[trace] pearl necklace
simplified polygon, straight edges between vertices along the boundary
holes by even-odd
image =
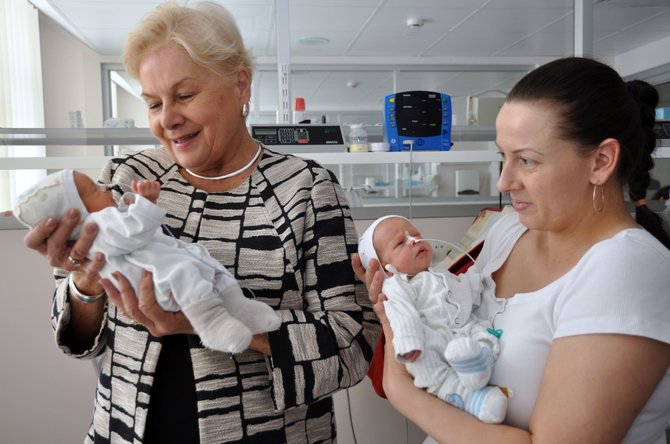
[[[243,172],[252,166],[256,161],[261,154],[262,148],[259,143],[258,148],[256,153],[249,163],[237,170],[220,176],[213,177],[203,176],[195,173],[189,169],[185,168],[186,171],[191,175],[198,178],[206,180],[221,180],[236,176]]]

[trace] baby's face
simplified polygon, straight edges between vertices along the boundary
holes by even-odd
[[[98,211],[104,208],[116,206],[112,193],[106,186],[98,184],[85,174],[75,171],[74,174],[74,181],[80,196],[87,210],[91,213]]]
[[[406,234],[415,237],[421,237],[421,233],[407,220],[400,218],[390,218],[381,222],[374,231],[373,243],[378,256],[383,266],[390,264],[394,266],[398,271],[412,276],[422,271],[426,271],[432,262],[432,248],[429,242],[425,241],[412,241],[408,239]]]

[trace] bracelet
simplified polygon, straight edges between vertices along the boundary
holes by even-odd
[[[87,304],[91,304],[97,302],[105,296],[105,291],[97,295],[92,296],[86,295],[80,292],[76,287],[74,283],[72,277],[72,273],[68,277],[68,290],[71,296],[73,296],[79,301]]]

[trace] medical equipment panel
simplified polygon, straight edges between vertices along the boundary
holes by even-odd
[[[284,153],[325,152],[346,152],[346,147],[341,126],[337,125],[313,124],[251,124],[251,136],[271,149]]]
[[[451,96],[442,93],[426,91],[408,91],[391,94],[385,97],[384,106],[384,140],[390,144],[390,151],[421,150],[449,150],[452,144],[451,139],[452,115]]]

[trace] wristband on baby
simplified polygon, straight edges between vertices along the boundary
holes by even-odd
[[[91,304],[97,302],[105,296],[105,291],[97,295],[92,296],[86,295],[80,292],[76,287],[74,283],[72,277],[72,273],[68,277],[68,288],[69,294],[81,302],[88,304]]]

